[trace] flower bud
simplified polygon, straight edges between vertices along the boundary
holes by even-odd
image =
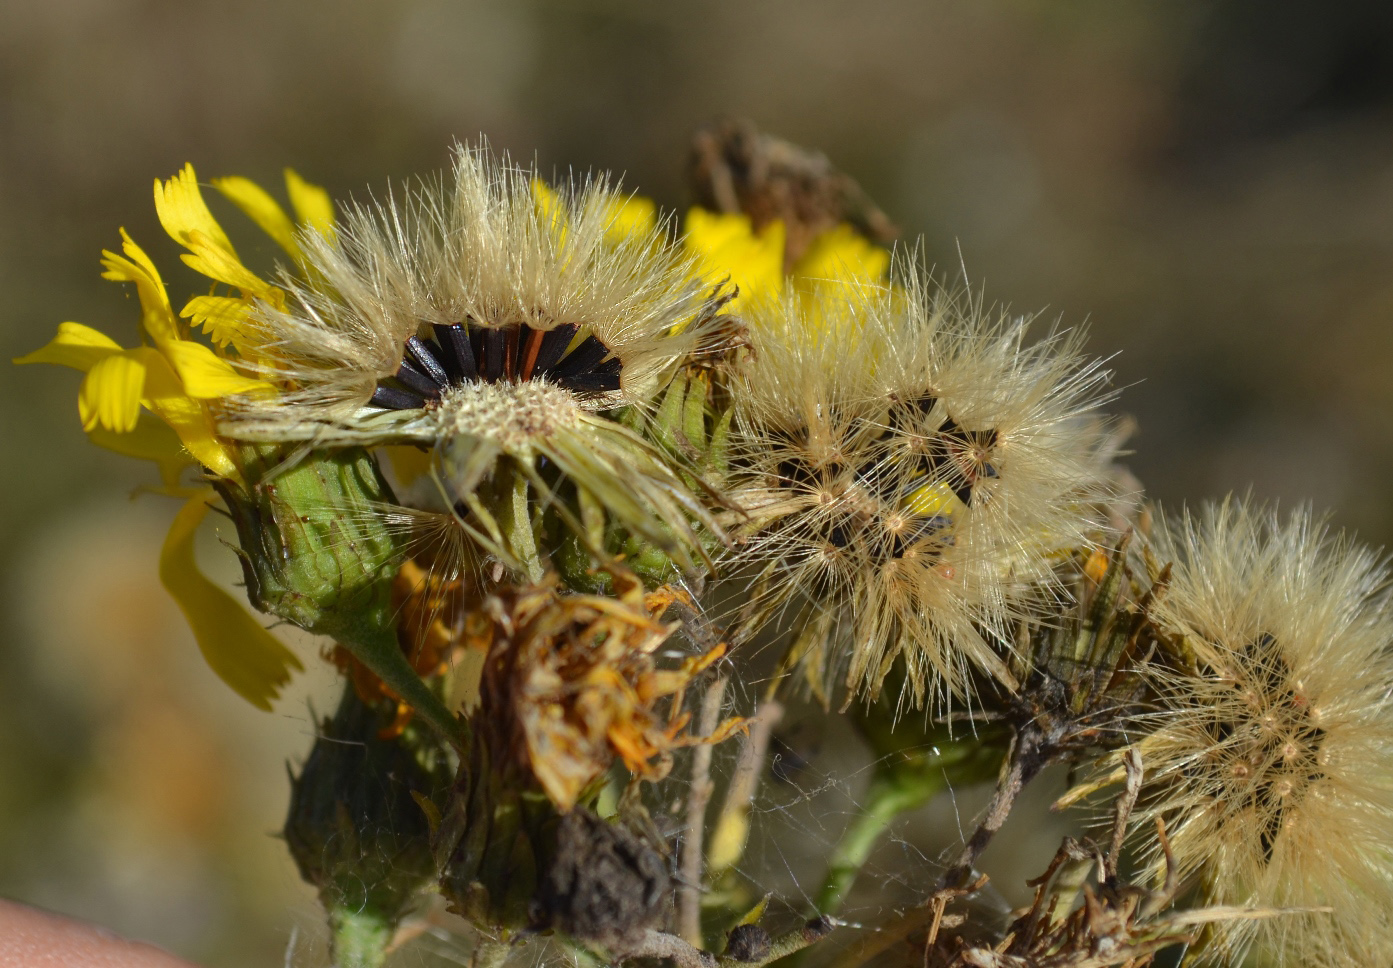
[[[292,775],[292,796],[284,836],[304,880],[314,885],[329,916],[338,968],[379,965],[395,928],[419,892],[432,881],[435,870],[430,848],[429,818],[421,802],[438,800],[449,781],[449,767],[441,747],[424,730],[409,728],[393,741],[379,738],[392,721],[395,708],[389,703],[367,705],[348,687],[334,717],[323,722],[321,732],[298,777]]]

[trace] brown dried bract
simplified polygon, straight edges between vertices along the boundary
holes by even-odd
[[[874,242],[887,245],[899,235],[897,228],[850,176],[837,170],[822,153],[806,149],[759,131],[750,121],[725,120],[701,129],[693,136],[688,175],[697,204],[717,212],[749,214],[756,230],[775,220],[783,221],[786,231],[785,267],[793,266],[817,236],[845,221]]]
[[[638,578],[617,568],[612,571],[616,597],[563,594],[554,576],[532,586],[501,590],[465,618],[465,646],[488,650],[481,685],[481,704],[470,723],[492,751],[493,763],[526,764],[550,799],[563,811],[571,808],[588,785],[606,771],[617,755],[634,775],[651,780],[661,779],[670,768],[672,751],[683,746],[725,740],[742,725],[739,719],[728,720],[709,738],[694,738],[687,731],[689,717],[681,705],[690,682],[725,653],[724,644],[684,660],[675,668],[660,668],[655,654],[681,623],[665,623],[659,618],[674,596],[662,592],[646,597]]]
[[[1123,880],[1117,873],[1124,832],[1142,786],[1142,760],[1133,749],[1126,759],[1127,788],[1116,799],[1113,837],[1107,849],[1066,838],[1045,873],[1028,883],[1036,888],[1035,902],[1012,923],[1005,938],[993,947],[969,945],[956,938],[934,947],[932,936],[923,963],[933,968],[1138,968],[1152,965],[1158,952],[1170,946],[1193,943],[1206,925],[1232,920],[1271,917],[1285,912],[1269,909],[1220,907],[1176,909],[1173,905],[1183,888],[1177,875],[1163,823],[1157,823],[1157,837],[1167,860],[1164,884],[1157,890]],[[1095,874],[1096,886],[1086,883]]]

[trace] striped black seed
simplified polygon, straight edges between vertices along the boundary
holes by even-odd
[[[434,344],[427,343],[416,336],[411,336],[406,343],[406,350],[412,358],[416,366],[420,370],[434,382],[438,388],[442,389],[449,385],[449,376],[433,352]]]
[[[446,325],[434,324],[433,329],[440,348],[440,360],[450,378],[451,384],[471,381],[477,378],[478,372],[472,347],[469,340],[468,327],[464,324]]]
[[[619,373],[593,371],[562,379],[557,382],[563,388],[581,394],[605,392],[618,390],[621,384]]]
[[[407,388],[427,399],[439,397],[441,388],[428,376],[407,359],[404,359],[394,377]]]
[[[519,362],[520,331],[523,327],[514,326],[504,330],[505,336],[505,347],[503,356],[504,364],[504,377],[509,380],[514,380],[518,376]]]
[[[387,409],[400,410],[421,409],[425,404],[425,399],[409,391],[387,386],[379,385],[375,390],[370,401],[372,405]]]
[[[482,359],[481,374],[482,379],[491,383],[497,382],[505,373],[506,333],[500,329],[485,329],[481,338]]]
[[[600,364],[589,371],[572,376],[560,378],[558,382],[564,388],[580,393],[613,391],[620,389],[622,363],[615,357]]]
[[[432,324],[435,340],[412,337],[406,341],[400,366],[396,374],[380,381],[381,392],[373,394],[372,404],[392,409],[418,409],[439,400],[443,389],[474,381],[493,382],[543,378],[582,395],[620,390],[623,365],[618,357],[609,358],[611,350],[595,336],[589,336],[572,352],[567,352],[579,328],[578,324],[562,324],[549,331],[521,325],[499,328],[483,327],[466,322],[458,324]]]
[[[587,338],[551,370],[551,374],[559,379],[577,375],[593,368],[609,354],[609,349],[598,339],[592,335]]]
[[[561,358],[578,330],[577,324],[561,324],[543,335],[540,349],[533,367],[533,376],[549,374]]]

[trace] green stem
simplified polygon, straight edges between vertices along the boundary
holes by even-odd
[[[339,908],[330,912],[330,922],[332,953],[333,968],[379,968],[384,964],[387,950],[393,935],[393,925],[370,908],[352,911]]]
[[[384,628],[373,622],[365,622],[335,634],[337,641],[375,674],[448,741],[457,745],[462,741],[460,723],[409,663],[399,646],[394,626]]]
[[[828,872],[815,903],[820,914],[833,914],[839,909],[860,871],[895,818],[926,803],[948,786],[942,767],[908,761],[879,765],[865,796],[865,807],[846,830],[830,858]]]

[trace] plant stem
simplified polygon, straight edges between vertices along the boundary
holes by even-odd
[[[749,832],[749,812],[765,766],[766,754],[773,730],[782,717],[785,707],[775,699],[767,697],[758,707],[750,720],[749,731],[739,752],[734,773],[712,833],[707,863],[713,874],[721,873],[737,864],[743,856]]]
[[[384,963],[387,949],[393,935],[393,925],[370,908],[355,911],[339,908],[330,912],[330,922],[332,953],[332,961],[335,968],[378,968]]]
[[[703,852],[705,816],[714,788],[710,775],[712,748],[709,744],[701,744],[694,749],[692,763],[692,782],[687,804],[686,830],[681,855],[682,882],[678,895],[678,933],[690,944],[701,947],[703,942],[700,924],[700,897],[704,858]],[[715,731],[727,682],[725,675],[710,682],[703,698],[697,730],[699,737],[710,737]]]
[[[901,814],[920,807],[946,788],[947,781],[942,769],[936,765],[881,762],[865,795],[865,807],[846,830],[830,858],[828,872],[815,903],[818,914],[834,914],[838,910],[860,871],[892,822]]]

